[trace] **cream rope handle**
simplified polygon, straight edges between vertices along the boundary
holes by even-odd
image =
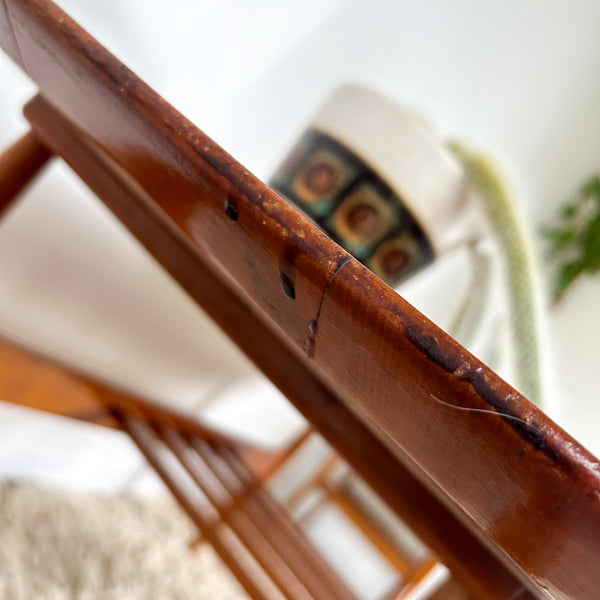
[[[487,156],[457,143],[451,143],[449,147],[462,164],[493,235],[501,251],[505,263],[506,285],[509,303],[512,342],[515,349],[517,385],[524,395],[534,403],[540,405],[542,401],[542,362],[540,354],[540,324],[538,305],[538,284],[534,253],[514,202],[499,173],[497,168]]]

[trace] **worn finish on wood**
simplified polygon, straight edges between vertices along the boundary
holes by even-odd
[[[555,598],[593,598],[594,566],[600,553],[599,482],[600,466],[598,461],[502,380],[422,317],[383,296],[377,288],[353,285],[364,276],[359,266],[350,262],[331,283],[321,311],[320,343],[314,358],[327,373],[344,373],[349,405],[391,448],[404,448],[418,466],[441,486],[497,545],[526,569],[541,587],[547,587]],[[463,411],[459,408],[484,409],[496,414]],[[333,346],[347,348],[343,355],[329,351]]]
[[[39,172],[49,159],[52,154],[31,131],[26,134],[0,155],[0,219],[20,193],[32,180]]]
[[[25,114],[45,141],[72,166],[88,185],[146,246],[194,299],[280,389],[341,454],[444,562],[452,571],[456,578],[479,599],[509,597],[520,585],[501,563],[418,481],[308,368],[254,313],[249,305],[229,287],[206,267],[185,238],[173,234],[156,212],[148,209],[152,202],[147,195],[96,148],[83,140],[79,132],[39,96],[26,106]]]
[[[555,598],[596,599],[600,581],[597,558],[600,554],[600,473],[599,462],[529,403],[352,259],[168,105],[46,0],[6,0],[14,34],[3,24],[2,43],[11,53],[16,38],[24,68],[37,81],[43,94],[101,147],[102,155],[117,163],[156,204],[124,203],[120,217],[133,230],[149,213],[174,240],[184,240],[183,267],[167,255],[159,258],[191,290],[198,272],[204,269],[217,281],[227,282],[227,292],[236,289],[237,310],[253,309],[250,319],[260,329],[265,323],[272,334],[270,350],[285,348],[285,361],[296,362],[297,383],[280,382],[287,392],[305,378],[322,386],[332,403],[341,402],[349,430],[335,431],[327,405],[305,398],[303,411],[342,446],[354,423],[366,443],[362,471],[373,470],[375,452],[385,456],[379,479],[401,462],[476,535],[506,556],[509,567],[542,597],[546,588]],[[499,413],[494,415],[448,408],[441,403]],[[378,492],[395,485],[396,481],[379,482]],[[264,355],[264,364],[279,360]]]

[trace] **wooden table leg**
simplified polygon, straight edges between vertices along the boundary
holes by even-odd
[[[0,217],[42,168],[52,155],[50,150],[30,131],[0,155]]]

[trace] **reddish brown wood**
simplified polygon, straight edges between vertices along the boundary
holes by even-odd
[[[33,352],[5,338],[0,337],[0,399],[6,402],[112,428],[122,429],[122,424],[112,416],[115,409],[123,410],[147,420],[157,419],[191,435],[218,442],[234,444],[245,461],[252,466],[257,456],[262,457],[263,450],[237,439],[233,439],[172,408],[160,405],[117,386],[38,353]]]
[[[399,591],[395,591],[389,596],[390,600],[410,599],[412,592],[438,562],[434,557],[429,556],[416,563],[413,557],[407,556],[406,549],[391,539],[386,530],[382,529],[372,507],[365,507],[351,490],[345,477],[334,477],[335,468],[341,466],[341,459],[333,453],[286,499],[286,505],[293,510],[312,492],[320,489],[321,497],[311,505],[310,510],[302,512],[301,521],[306,522],[326,504],[335,504],[365,536],[398,573],[403,581]]]
[[[290,459],[299,448],[301,448],[313,433],[312,427],[307,426],[306,430],[288,445],[279,451],[270,453],[262,458],[258,457],[254,458],[252,464],[254,473],[259,476],[262,481],[267,481],[276,475],[282,467],[286,465]],[[250,456],[246,455],[245,459],[247,463]]]
[[[34,134],[30,131],[18,140],[0,156],[0,217],[23,190],[33,179],[47,162],[51,155],[50,151],[44,146]]]
[[[391,541],[386,533],[377,526],[370,514],[348,494],[344,490],[343,486],[337,487],[333,484],[327,482],[322,485],[328,496],[362,532],[377,549],[396,570],[406,578],[412,578],[414,574],[414,566],[407,556],[400,551],[396,544]]]
[[[214,464],[211,464],[211,451],[202,452],[206,445],[198,445],[198,455],[208,468],[203,471],[193,462],[186,450],[187,446],[176,433],[163,430],[161,436],[211,502],[218,512],[222,522],[229,524],[234,532],[281,591],[285,597],[293,600],[310,598],[310,594],[301,576],[296,576],[294,566],[299,566],[301,575],[306,575],[303,564],[298,565],[290,564],[290,554],[286,552],[290,547],[277,548],[272,545],[272,536],[263,532],[254,519],[244,511],[234,497],[230,496],[213,475],[215,471]],[[308,584],[318,585],[318,580],[308,578]],[[325,598],[320,589],[316,598]],[[271,534],[275,527],[271,524]]]
[[[207,539],[253,600],[270,600],[273,596],[265,581],[261,584],[251,573],[243,556],[240,557],[240,551],[234,547],[232,540],[228,540],[214,527],[215,523],[210,514],[200,509],[187,495],[168,466],[164,462],[163,458],[157,448],[151,428],[141,420],[125,412],[120,415],[124,428],[135,442],[150,464],[159,475],[180,505],[202,533],[203,537]]]
[[[24,67],[20,54],[17,43],[10,20],[5,0],[0,0],[0,41],[3,49],[14,61],[22,67]]]
[[[1,28],[2,44],[11,51],[16,38],[25,70],[37,81],[43,94],[99,145],[98,160],[113,161],[134,180],[120,208],[120,218],[146,241],[151,220],[164,239],[162,250],[156,244],[154,252],[188,290],[193,290],[200,273],[222,284],[239,313],[236,325],[225,326],[238,340],[247,335],[235,328],[252,321],[256,332],[268,331],[269,351],[262,350],[249,340],[242,345],[270,374],[324,433],[348,453],[361,472],[373,471],[373,464],[384,465],[370,478],[379,482],[374,487],[391,501],[398,485],[389,475],[399,463],[410,470],[470,531],[506,559],[506,565],[542,597],[546,589],[556,598],[595,599],[600,585],[600,572],[596,567],[600,549],[600,469],[598,461],[517,393],[336,246],[149,89],[52,4],[44,0],[6,0],[14,36]],[[336,411],[298,391],[305,380],[331,403],[343,407]],[[347,444],[354,428],[358,431],[363,458]],[[291,300],[281,289],[281,277],[294,284],[295,300]],[[437,400],[460,407],[497,411],[498,415],[452,409]],[[511,597],[510,575],[506,575],[504,592],[478,597]],[[225,204],[236,206],[238,220],[231,220]],[[230,318],[223,306],[215,311],[222,323]],[[337,430],[332,417],[344,414],[343,429]],[[286,361],[297,366],[284,378],[282,367]],[[268,352],[283,349],[281,357],[269,358]]]
[[[73,373],[42,357],[24,349],[4,338],[0,338],[0,400],[27,407],[100,424],[117,429],[120,425],[115,421],[96,390]]]
[[[303,580],[309,582],[315,578],[327,585],[326,598],[341,598],[352,595],[344,584],[332,572],[330,568],[314,550],[300,528],[295,525],[281,505],[279,505],[237,455],[233,446],[217,445],[215,455],[224,464],[220,467],[213,461],[214,469],[221,473],[220,477],[230,494],[236,497],[241,504],[247,506],[248,512],[253,514],[256,523],[266,530],[273,529],[271,534],[286,545],[290,544],[293,550],[302,554],[308,572],[302,575]],[[192,444],[196,447],[203,442],[196,441]],[[294,555],[291,553],[289,562],[294,562]]]
[[[326,600],[333,598],[353,598],[353,595],[325,562],[315,551],[305,538],[302,543],[290,543],[304,537],[298,529],[294,530],[286,525],[282,526],[282,520],[274,518],[275,514],[266,514],[262,506],[257,504],[252,493],[247,495],[240,481],[228,468],[222,460],[219,453],[215,452],[206,442],[200,440],[194,442],[193,446],[233,499],[240,497],[236,504],[240,505],[261,533],[269,542],[303,585],[314,597]],[[285,520],[290,523],[289,519],[286,515]],[[289,535],[295,530],[295,536]]]
[[[425,600],[476,600],[476,598],[467,596],[465,592],[459,587],[457,587],[456,583],[450,579],[445,582]],[[509,600],[523,600],[519,597],[514,597]],[[527,592],[527,597],[531,597],[528,594]]]
[[[412,577],[401,586],[399,591],[393,595],[393,600],[410,600],[419,585],[428,577],[438,564],[436,560],[431,558],[419,565]]]
[[[211,541],[225,525],[229,527],[250,554],[258,563],[268,578],[291,600],[328,600],[332,598],[352,600],[352,594],[333,572],[320,561],[315,550],[301,532],[292,526],[288,516],[281,511],[273,512],[267,508],[275,503],[264,488],[254,486],[252,493],[246,494],[245,483],[246,477],[240,478],[230,466],[231,450],[225,443],[212,445],[202,439],[182,433],[158,415],[153,418],[151,425],[153,432],[145,421],[132,415],[126,410],[116,409],[116,414],[142,451],[149,459],[191,518],[198,523],[204,535]],[[200,506],[202,504],[173,468],[166,467],[166,449],[177,460],[219,516],[219,520],[209,523]],[[244,569],[246,580],[254,583],[247,589],[252,595],[260,585],[250,570]],[[231,557],[225,553],[224,558],[228,561]]]
[[[217,475],[232,500],[222,507],[226,521],[231,510],[242,510],[298,574],[300,580],[307,583],[309,589],[316,589],[316,597],[331,598],[344,598],[352,596],[324,564],[303,534],[264,488],[261,481],[244,461],[255,458],[255,449],[229,439],[172,410],[156,406],[131,394],[20,347],[5,339],[0,339],[0,398],[24,406],[111,427],[122,427],[122,418],[115,419],[113,413],[135,415],[136,430],[147,430],[142,424],[146,421],[152,422],[184,465],[187,461],[183,441],[172,440],[173,426],[190,438],[189,446],[208,456],[205,461]],[[213,540],[215,536],[205,537],[208,516],[199,513],[187,496],[182,507],[202,529],[202,539]],[[307,436],[303,436],[280,454],[274,453],[278,463],[282,456],[288,457]],[[177,487],[176,498],[181,501],[181,493],[175,478],[165,481],[169,488]],[[198,447],[202,440],[212,440],[216,451],[205,445]],[[350,517],[360,526],[364,520],[350,513]],[[224,549],[225,560],[231,560],[231,551]],[[142,437],[152,440],[149,429]],[[385,556],[390,559],[390,552],[383,548]],[[271,566],[272,557],[269,553],[266,558]],[[370,537],[373,531],[364,529]],[[331,587],[319,591],[323,585]]]
[[[462,584],[480,599],[508,597],[522,586],[499,561],[471,534],[454,517],[369,431],[302,361],[298,360],[298,355],[258,319],[252,308],[236,292],[230,279],[221,280],[209,270],[185,238],[177,235],[165,224],[159,213],[150,209],[151,199],[96,148],[83,140],[80,132],[39,96],[27,105],[25,113],[43,139],[63,157],[106,204],[148,248],[170,273],[236,343],[265,373],[376,491],[440,557]]]

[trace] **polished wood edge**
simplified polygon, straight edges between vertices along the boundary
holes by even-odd
[[[500,562],[449,513],[447,509],[424,488],[355,417],[282,339],[271,330],[241,298],[232,282],[218,277],[199,257],[186,239],[164,224],[160,214],[152,210],[133,211],[138,202],[144,208],[149,200],[144,191],[105,156],[54,108],[38,96],[26,106],[25,113],[37,132],[80,176],[117,216],[129,216],[125,221],[131,232],[136,235],[192,297],[276,385],[401,517],[408,522],[469,589],[476,589],[481,598],[495,598],[498,589],[511,590],[521,586]]]
[[[167,103],[49,0],[6,0],[15,22],[24,31],[27,24],[33,22],[49,31],[51,36],[71,52],[77,64],[139,114],[147,125],[162,132],[165,144],[177,149],[181,161],[203,168],[202,177],[213,178],[228,189],[239,193],[239,202],[259,208],[264,217],[269,219],[264,231],[265,236],[283,236],[294,241],[294,253],[310,255],[315,272],[312,276],[320,279],[321,292],[320,299],[324,300],[333,281],[344,288],[345,309],[356,308],[368,318],[377,325],[381,337],[404,341],[425,358],[429,370],[449,373],[462,390],[469,386],[474,393],[468,394],[469,403],[461,401],[461,396],[450,387],[457,405],[466,408],[489,409],[507,416],[506,420],[526,443],[547,454],[558,468],[580,475],[597,489],[600,484],[600,469],[590,469],[590,465],[599,465],[597,460],[532,404],[400,297],[367,269],[355,261],[302,216]],[[49,83],[43,82],[42,91],[47,99],[72,118],[87,132],[88,124]],[[327,373],[346,401],[348,395],[337,373]],[[347,277],[340,283],[341,274],[351,269],[353,280]],[[26,61],[26,70],[31,73],[33,65]],[[286,330],[285,324],[279,321],[276,325]],[[219,261],[220,257],[211,256],[207,259]],[[253,290],[245,290],[251,298]]]
[[[116,384],[50,357],[38,351],[34,351],[5,337],[0,337],[0,400],[22,406],[116,429],[121,429],[119,420],[114,417],[115,411],[125,411],[151,422],[156,421],[169,424],[184,433],[235,446],[243,454],[247,448],[250,453],[260,452],[260,449],[242,440],[225,435],[221,432],[203,424],[197,419],[173,408],[154,402]]]
[[[397,416],[408,409],[423,417],[413,422],[426,430],[435,411],[421,412],[421,404],[436,402],[434,396],[461,409],[490,410],[499,415],[495,420],[457,411],[450,419],[485,444],[496,436],[514,450],[519,443],[526,461],[519,461],[516,453],[507,461],[499,449],[483,457],[504,468],[515,467],[523,478],[530,477],[547,481],[548,492],[567,501],[569,494],[574,494],[581,517],[569,530],[574,538],[571,548],[592,546],[584,524],[598,521],[600,478],[597,460],[541,413],[359,265],[349,259],[279,199],[139,81],[49,2],[25,0],[19,3],[9,0],[8,4],[28,70],[37,74],[43,93],[89,133],[94,134],[87,116],[68,103],[61,84],[42,76],[35,64],[44,51],[29,33],[29,29],[43,30],[70,58],[68,64],[93,79],[95,85],[110,92],[107,98],[131,109],[118,115],[140,114],[147,131],[160,131],[165,146],[171,149],[185,171],[225,192],[236,193],[241,213],[262,214],[266,224],[263,238],[255,243],[252,249],[283,248],[280,237],[293,241],[295,275],[315,279],[309,304],[318,318],[304,322],[308,346],[301,346],[341,401],[345,402],[399,458],[405,454],[437,484],[446,490],[446,470],[433,455],[407,442],[403,436],[410,433]],[[390,388],[400,390],[396,396],[383,395],[381,403],[371,402],[374,378],[366,381],[347,380],[348,364],[337,363],[332,349],[357,342],[350,334],[358,317],[369,326],[367,344],[353,349],[361,368],[373,367]],[[497,531],[484,501],[467,496],[478,489],[453,490],[452,496],[487,535]],[[303,321],[292,310],[271,316],[274,321],[296,344]],[[509,554],[518,561],[531,556],[536,549],[535,540],[513,540]],[[453,458],[462,450],[463,441],[448,440],[445,446],[435,434],[431,438],[432,448]],[[526,570],[544,585],[549,575],[544,564]],[[563,566],[558,591],[584,584],[568,582],[568,570]],[[262,299],[251,286],[242,289],[256,303]],[[514,500],[510,493],[503,508],[508,519]],[[535,506],[524,508],[523,519],[535,518]],[[210,254],[207,260],[218,263],[224,256]],[[335,312],[347,315],[344,322],[335,316]],[[105,145],[106,151],[114,153],[116,146]],[[537,506],[545,509],[540,492]],[[223,269],[233,269],[231,261]]]
[[[51,153],[41,142],[31,130],[15,142],[0,155],[0,217],[1,219],[21,193],[41,171],[51,157]]]
[[[0,44],[7,54],[22,68],[24,68],[24,64],[18,45],[16,37],[9,14],[6,0],[0,0]]]

